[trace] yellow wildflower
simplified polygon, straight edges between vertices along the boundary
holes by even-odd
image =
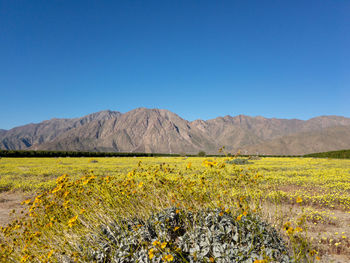
[[[170,254],[166,255],[163,257],[164,262],[165,261],[170,262],[174,260],[174,257]]]
[[[294,232],[294,228],[293,227],[289,227],[287,230],[288,235],[292,235]]]
[[[154,250],[152,247],[148,252],[149,259],[152,259],[154,256]]]
[[[79,213],[79,214],[83,214],[86,210],[85,209],[81,209]]]
[[[51,257],[54,252],[53,248],[52,251],[51,249],[47,256],[48,259]]]
[[[152,244],[154,246],[160,245],[160,243],[157,239],[156,241],[153,241]]]
[[[68,226],[71,227],[74,225],[77,220],[78,216],[77,214],[76,216],[75,216],[68,221]]]
[[[28,199],[23,201],[22,200],[21,205],[25,204],[29,204],[31,201],[31,199]]]
[[[297,228],[296,226],[295,231],[300,232],[304,231],[303,230],[302,228],[298,227]]]
[[[291,222],[287,221],[289,222],[287,222],[283,225],[283,229],[287,231],[290,226],[291,226]]]
[[[312,256],[313,256],[317,254],[317,251],[316,250],[312,250],[308,253]]]
[[[25,255],[22,257],[20,262],[27,262],[27,260],[28,260],[30,256],[29,255]]]
[[[59,177],[56,179],[56,183],[58,184],[66,180],[68,176],[67,174],[63,174],[63,175]]]

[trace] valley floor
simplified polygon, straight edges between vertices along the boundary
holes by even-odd
[[[93,177],[114,178],[136,176],[137,180],[142,180],[143,176],[151,176],[163,170],[167,171],[162,176],[166,178],[168,172],[179,173],[176,178],[184,178],[181,176],[198,176],[204,174],[209,181],[215,182],[216,186],[205,185],[204,187],[211,187],[221,195],[218,200],[230,200],[225,197],[232,189],[218,181],[212,181],[211,175],[214,171],[220,179],[220,174],[224,169],[229,174],[231,170],[245,175],[252,174],[258,175],[259,189],[263,195],[259,212],[265,220],[275,227],[289,243],[289,237],[282,228],[288,221],[296,230],[299,221],[303,219],[303,230],[308,240],[317,253],[319,259],[315,262],[350,262],[350,160],[339,160],[304,158],[265,158],[261,159],[217,158],[172,158],[157,158],[22,158],[14,159],[4,158],[0,160],[0,189],[7,189],[0,193],[0,226],[4,226],[15,218],[22,216],[20,211],[24,209],[21,202],[44,190],[57,188],[56,180],[60,175],[68,173],[73,180],[93,174]],[[142,181],[136,189],[142,190],[145,185]],[[223,187],[220,193],[220,189],[214,187]]]

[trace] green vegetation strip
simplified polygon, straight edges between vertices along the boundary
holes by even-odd
[[[304,155],[304,157],[308,157],[325,158],[330,158],[345,159],[349,159],[350,157],[350,150],[340,150],[338,151],[331,151],[327,152],[315,153]]]

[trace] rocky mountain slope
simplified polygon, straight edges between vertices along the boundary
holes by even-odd
[[[47,120],[37,124],[32,123],[24,126],[16,127],[12,129],[2,133],[0,131],[0,149],[16,149],[21,150],[30,148],[34,144],[40,145],[41,144],[50,141],[54,139],[58,136],[67,132],[72,129],[84,126],[92,121],[99,120],[109,119],[114,118],[118,118],[122,113],[111,111],[102,111],[100,112],[91,114],[80,118],[68,119],[56,119]]]
[[[216,151],[216,144],[212,142],[211,138],[202,133],[195,127],[191,127],[189,122],[181,118],[177,115],[169,111],[156,109],[152,110],[141,108],[122,114],[118,119],[100,120],[93,121],[84,126],[77,128],[59,136],[48,143],[32,145],[32,149],[65,150],[83,150],[133,152],[160,152],[164,153],[197,152],[202,149],[206,149],[212,151]]]
[[[8,130],[0,129],[0,136],[4,135],[7,131]]]
[[[65,150],[84,151],[152,152],[169,153],[197,153],[202,150],[208,153],[217,153],[218,148],[225,146],[228,151],[235,151],[240,150],[247,153],[286,154],[303,154],[321,150],[324,151],[350,148],[350,118],[335,116],[321,116],[306,121],[294,119],[282,119],[244,116],[246,115],[220,117],[206,121],[202,120],[197,120],[190,122],[167,110],[139,108],[123,114],[115,111],[104,111],[73,119],[54,119],[35,124],[30,124],[5,131],[0,129],[0,149]]]
[[[338,150],[345,149],[350,149],[350,126],[336,126],[313,131],[302,132],[285,136],[275,139],[258,144],[249,146],[245,148],[246,153],[257,154],[255,153],[273,155],[277,154],[288,155],[299,155],[309,153],[313,153],[330,151],[334,149]]]

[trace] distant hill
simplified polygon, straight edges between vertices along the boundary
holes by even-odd
[[[13,150],[17,149],[77,151],[109,151],[122,152],[197,153],[202,150],[208,153],[217,153],[218,148],[225,146],[227,150],[234,152],[240,149],[242,153],[288,154],[301,154],[350,148],[350,118],[338,116],[324,116],[313,118],[307,121],[295,119],[282,119],[244,116],[246,115],[220,117],[206,121],[202,120],[197,120],[190,122],[167,110],[139,108],[123,114],[115,111],[102,111],[79,118],[71,119],[54,119],[35,124],[29,124],[6,131],[0,129],[0,149]]]
[[[16,149],[21,150],[30,148],[31,146],[35,144],[39,145],[46,142],[50,141],[54,139],[58,136],[67,132],[72,129],[84,126],[90,122],[96,120],[101,120],[114,118],[118,118],[122,113],[110,111],[102,111],[100,112],[91,114],[83,117],[71,119],[53,119],[41,122],[42,123],[34,124],[33,123],[18,127],[12,129],[4,132],[0,132],[0,149],[9,149],[14,150]]]
[[[255,153],[273,155],[277,154],[280,155],[301,155],[309,153],[322,152],[326,151],[339,149],[350,148],[350,126],[336,126],[321,129],[302,132],[296,133],[278,138],[254,145],[248,146],[246,149],[248,153]]]

